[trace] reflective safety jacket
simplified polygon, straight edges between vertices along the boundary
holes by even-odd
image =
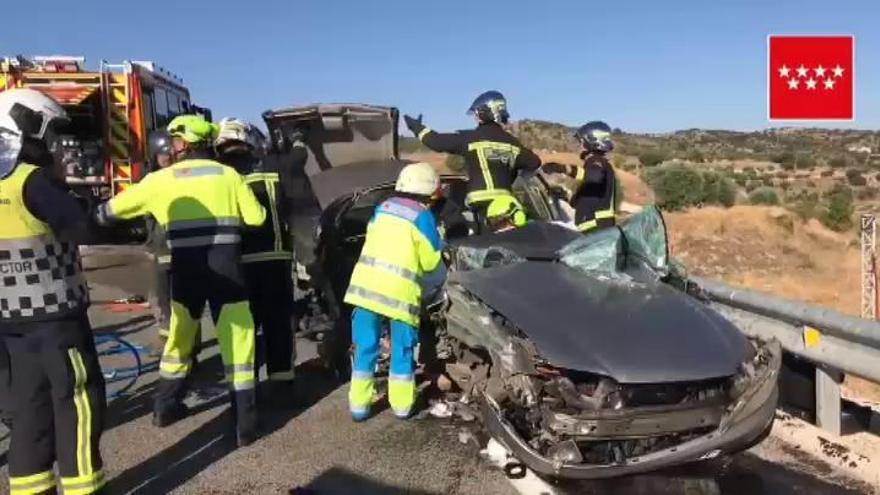
[[[576,228],[582,232],[587,232],[599,227],[612,226],[616,224],[616,176],[612,166],[603,155],[586,155],[583,167],[576,167],[570,175],[580,181],[579,187],[573,196],[571,203],[575,210],[575,220]]]
[[[149,174],[143,180],[101,205],[98,212],[98,222],[105,224],[117,220],[133,219],[150,213],[166,232],[168,245],[172,251],[179,248],[202,247],[225,244],[240,244],[242,223],[249,226],[261,226],[265,220],[266,212],[242,177],[232,168],[211,160],[195,159],[182,161],[164,169]]]
[[[242,251],[242,263],[277,260],[291,261],[293,257],[292,250],[292,240],[285,210],[287,201],[277,172],[255,172],[245,176],[245,182],[253,191],[257,199],[267,212],[267,217],[262,226],[254,229],[248,229],[243,232]]]
[[[422,204],[414,200],[393,196],[378,206],[368,227],[366,239],[359,259],[354,269],[344,301],[349,304],[373,311],[391,319],[399,320],[418,327],[421,311],[421,282],[424,275],[437,269],[441,262],[441,242],[433,214]]]
[[[88,292],[82,272],[81,261],[75,243],[59,240],[47,224],[36,218],[26,207],[24,196],[25,182],[39,168],[28,164],[19,164],[8,177],[0,181],[0,322],[35,321],[61,318],[84,311],[88,303]]]
[[[530,171],[538,169],[541,165],[541,160],[534,152],[522,146],[518,140],[495,122],[481,124],[475,129],[446,134],[436,132],[424,126],[420,129],[414,129],[420,141],[429,148],[436,151],[456,154],[464,157],[468,178],[468,194],[466,198],[467,205],[488,202],[501,195],[511,195],[511,187],[519,171]]]

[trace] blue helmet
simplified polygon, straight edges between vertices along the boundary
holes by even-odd
[[[481,94],[474,100],[467,113],[476,115],[481,122],[488,122],[493,121],[502,124],[506,124],[509,119],[509,114],[507,110],[507,103],[503,94],[498,91],[490,90]]]
[[[601,121],[592,121],[583,125],[576,131],[574,135],[582,144],[586,151],[602,153],[610,152],[614,146],[611,138],[612,130],[609,125]]]

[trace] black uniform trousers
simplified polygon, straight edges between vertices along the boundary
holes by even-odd
[[[258,344],[264,351],[268,380],[273,381],[291,381],[293,377],[295,355],[294,338],[294,330],[296,322],[293,310],[293,286],[290,261],[278,260],[252,262],[243,264],[250,305],[256,328],[261,331],[262,339]],[[259,351],[257,357],[261,359]]]
[[[172,254],[171,271],[171,326],[160,365],[160,380],[157,388],[154,409],[155,414],[162,415],[178,407],[186,392],[186,377],[190,370],[199,327],[199,321],[206,303],[209,307],[217,330],[217,337],[227,378],[231,391],[231,399],[238,432],[255,431],[257,419],[254,362],[254,322],[249,308],[240,259],[240,245],[214,245],[216,246],[175,249]]]
[[[170,263],[166,262],[162,263],[155,259],[153,267],[154,283],[151,305],[154,309],[154,315],[158,328],[159,333],[162,338],[167,337],[169,331],[170,323]]]
[[[38,493],[41,487],[54,487],[53,463],[57,462],[61,481],[60,485],[65,493],[87,494],[98,490],[103,484],[102,460],[99,449],[106,407],[104,378],[99,365],[92,333],[87,316],[83,315],[68,318],[38,322],[2,323],[2,335],[10,357],[12,430],[9,453],[10,493]]]

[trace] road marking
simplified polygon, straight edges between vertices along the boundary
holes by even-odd
[[[536,494],[547,495],[554,495],[557,493],[554,487],[539,477],[531,470],[526,468],[525,476],[517,479],[507,478],[515,490],[519,493],[525,495],[532,495]],[[510,455],[506,448],[494,439],[490,439],[486,447],[481,453],[491,464],[498,467],[503,470],[504,466],[511,462],[520,462]]]

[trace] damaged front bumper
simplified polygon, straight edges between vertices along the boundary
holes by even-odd
[[[543,455],[526,442],[506,418],[498,404],[487,393],[482,401],[483,413],[489,433],[499,441],[517,458],[532,470],[543,475],[561,478],[584,479],[608,478],[651,471],[741,451],[756,442],[772,425],[778,400],[778,379],[782,352],[777,341],[763,344],[769,356],[768,362],[753,378],[750,385],[728,409],[720,419],[717,428],[672,446],[641,455],[623,458],[620,462],[604,464],[570,463],[561,462]]]

